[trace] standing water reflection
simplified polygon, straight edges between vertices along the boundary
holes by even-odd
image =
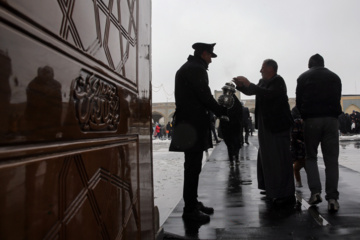
[[[339,165],[349,168],[355,171],[360,172],[360,161],[359,157],[360,153],[360,141],[341,141],[340,144]]]

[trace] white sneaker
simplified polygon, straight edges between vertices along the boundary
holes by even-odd
[[[301,181],[296,181],[296,182],[295,186],[299,188],[301,188],[303,186]]]
[[[315,205],[321,202],[322,202],[322,197],[321,199],[320,193],[314,193],[316,194],[312,194],[308,202],[310,205]]]
[[[329,199],[328,202],[328,211],[335,212],[337,212],[339,208],[339,204],[337,200],[335,199]]]

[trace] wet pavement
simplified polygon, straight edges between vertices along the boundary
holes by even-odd
[[[340,166],[339,190],[340,194],[340,210],[335,213],[329,213],[327,209],[327,203],[324,192],[322,194],[323,202],[316,207],[310,207],[306,201],[311,195],[307,185],[305,170],[301,170],[303,188],[296,188],[297,205],[288,207],[276,208],[269,202],[265,200],[257,188],[256,169],[256,162],[258,145],[256,136],[250,138],[250,145],[245,145],[240,153],[240,165],[230,168],[226,155],[226,146],[222,141],[212,152],[201,173],[198,194],[198,199],[206,205],[213,207],[215,211],[209,223],[202,225],[184,222],[181,216],[184,204],[182,199],[180,201],[162,226],[165,233],[164,239],[297,239],[360,239],[360,172],[345,166]],[[360,160],[359,155],[360,151],[356,142],[341,142],[341,158],[346,158],[353,161]],[[325,173],[323,161],[319,156],[319,167],[323,188],[325,188]],[[344,151],[347,147],[351,149],[348,154]]]

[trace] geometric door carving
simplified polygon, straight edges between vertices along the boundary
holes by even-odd
[[[137,239],[140,231],[138,170],[137,147],[137,141],[130,141],[125,143],[117,143],[103,147],[99,146],[96,150],[83,150],[79,153],[45,159],[34,160],[25,164],[5,169],[0,168],[0,180],[3,184],[0,188],[0,213],[1,217],[0,234],[0,239],[19,239],[27,236],[31,239]]]
[[[88,160],[97,162],[101,162],[93,159],[84,159],[92,155],[99,156],[104,155],[104,150],[100,150],[101,153],[89,153],[72,155],[65,157],[59,175],[59,184],[58,188],[59,204],[59,213],[58,220],[48,233],[45,239],[53,239],[57,238],[62,239],[85,239],[84,231],[81,231],[82,236],[76,236],[76,228],[81,228],[82,225],[93,226],[92,229],[86,230],[89,238],[112,239],[123,239],[135,235],[140,230],[139,219],[137,186],[132,186],[132,183],[136,183],[136,179],[130,179],[137,176],[136,162],[131,163],[128,154],[129,146],[119,146],[111,150],[105,149],[113,154],[117,152],[120,158],[116,164],[112,164],[108,161],[108,166],[117,168],[121,171],[119,175],[111,173],[111,170],[100,167],[96,164],[89,164],[85,162]],[[130,169],[135,172],[135,174],[130,174]],[[115,197],[119,201],[112,201]],[[123,219],[118,219],[121,214]],[[115,161],[114,157],[109,161]],[[120,168],[118,164],[122,165]]]
[[[136,56],[137,34],[137,0],[109,0],[106,5],[103,0],[84,1],[66,0],[57,0],[63,16],[59,33],[61,37],[79,49],[104,63],[107,67],[111,69],[116,73],[132,81],[136,81]],[[90,21],[83,21],[81,13],[87,12]]]
[[[36,239],[137,239],[141,231],[139,208],[139,185],[137,149],[137,141],[132,140],[125,143],[116,143],[104,146],[99,146],[94,150],[88,150],[84,149],[79,153],[45,159],[41,157],[37,160],[6,169],[0,169],[0,181],[4,184],[0,188],[0,213],[1,217],[0,236],[10,239],[19,239],[29,235]],[[13,180],[16,175],[18,180]]]
[[[150,113],[150,100],[138,103],[137,89],[149,90],[149,74],[150,62],[143,58],[145,49],[141,47],[138,38],[149,44],[151,4],[147,1],[139,8],[139,0],[58,0],[54,1],[34,0],[1,1],[1,16],[5,21],[0,25],[1,36],[1,48],[6,50],[13,66],[12,72],[16,85],[10,87],[16,90],[12,94],[12,101],[8,108],[15,107],[5,117],[10,120],[14,111],[17,121],[15,125],[4,126],[4,131],[11,132],[10,140],[3,147],[0,169],[0,239],[108,239],[139,239],[153,234],[153,217],[151,173],[151,141],[147,138],[139,144],[139,135],[149,134],[148,127],[142,128],[134,124],[145,114]],[[56,129],[56,135],[44,128],[36,128],[34,123],[24,117],[27,103],[26,87],[36,75],[36,70],[44,66],[51,66],[61,86],[62,99],[58,117],[59,124],[51,124],[51,129]],[[85,99],[82,95],[89,86],[91,96]],[[51,123],[52,119],[45,114],[39,119]],[[141,168],[139,170],[139,157],[143,158]],[[142,79],[138,83],[138,74],[141,70]],[[147,115],[143,124],[148,125]],[[47,103],[51,97],[41,100]],[[140,214],[140,199],[142,205]],[[136,23],[140,19],[142,24]]]

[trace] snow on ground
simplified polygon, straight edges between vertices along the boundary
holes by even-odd
[[[360,134],[356,134],[358,135],[346,135],[340,136],[340,141],[356,141],[360,140]]]
[[[168,140],[157,140],[153,140],[153,159],[154,203],[159,208],[160,218],[160,225],[162,225],[170,214],[181,198],[182,196],[183,170],[183,152],[169,152],[168,149],[170,141]]]
[[[357,141],[341,141],[340,144],[339,163],[340,165],[351,169],[360,173],[360,135],[358,135]]]
[[[354,135],[350,136],[340,136],[339,161],[339,165],[343,166],[358,172],[360,173],[360,135]],[[322,158],[323,156],[321,150],[321,146],[319,146],[318,152],[318,156]],[[323,163],[323,159],[320,159],[321,163]]]
[[[160,225],[162,225],[181,199],[182,198],[183,184],[183,176],[184,152],[169,152],[168,149],[170,144],[170,140],[165,140],[153,139],[153,161],[154,201],[156,206],[158,206],[160,214]],[[208,155],[204,152],[203,163],[205,163]],[[210,155],[213,149],[209,149],[208,154]]]

